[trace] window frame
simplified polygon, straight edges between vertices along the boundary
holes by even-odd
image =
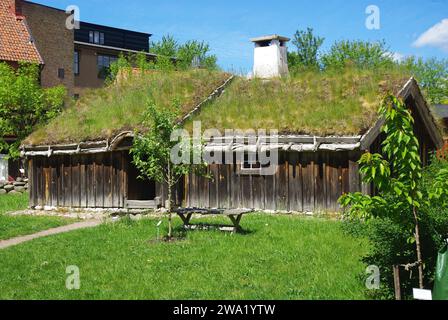
[[[75,50],[74,53],[74,75],[77,76],[80,74],[80,52],[79,50]]]
[[[98,78],[103,79],[107,78],[104,76],[102,76],[107,70],[113,62],[117,61],[118,57],[117,56],[99,53],[97,55],[97,64]],[[107,58],[107,60],[103,60],[106,58]],[[104,63],[106,61],[109,63]],[[101,64],[100,62],[101,59]]]

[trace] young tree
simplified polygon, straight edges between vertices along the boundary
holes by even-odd
[[[62,86],[46,89],[42,89],[39,84],[39,68],[37,65],[21,64],[17,70],[13,69],[5,63],[0,63],[0,151],[8,152],[13,159],[19,157],[19,147],[21,143],[37,126],[45,123],[56,116],[62,109],[66,95],[66,89]],[[11,145],[5,142],[4,137],[10,135],[17,137],[17,141]]]
[[[179,113],[179,104],[175,102],[172,108],[160,110],[153,103],[149,103],[145,117],[144,126],[149,130],[142,134],[137,134],[131,152],[133,158],[133,162],[141,173],[140,178],[153,180],[159,183],[164,183],[168,189],[168,201],[167,205],[169,230],[168,231],[168,239],[172,239],[172,218],[173,190],[180,179],[191,172],[199,174],[203,174],[206,164],[204,163],[194,165],[192,160],[194,152],[201,152],[200,148],[193,146],[188,138],[181,141],[183,155],[173,155],[173,151],[179,146],[179,140],[174,138],[181,128],[178,123]],[[188,161],[174,161],[173,156],[180,157]]]
[[[423,263],[420,239],[420,230],[418,210],[422,206],[423,195],[418,186],[422,178],[422,166],[419,153],[419,143],[414,134],[413,127],[414,121],[410,112],[403,103],[393,96],[388,96],[380,109],[380,115],[386,120],[382,130],[387,138],[383,143],[383,152],[386,156],[385,160],[381,154],[365,153],[359,161],[361,174],[365,183],[373,183],[378,190],[379,194],[373,197],[359,193],[347,194],[341,197],[340,202],[342,206],[348,208],[347,215],[352,218],[358,218],[366,220],[378,217],[383,218],[388,218],[399,223],[409,232],[409,240],[415,243],[420,288],[424,288]]]
[[[348,64],[358,68],[375,68],[393,66],[394,62],[392,55],[389,51],[384,41],[378,42],[355,41],[343,40],[334,44],[327,53],[322,56],[322,63],[325,69],[337,69],[346,67]]]
[[[288,53],[288,60],[290,67],[295,68],[299,68],[303,67],[308,68],[319,68],[319,50],[323,43],[325,39],[321,37],[315,36],[312,28],[307,28],[306,32],[302,30],[297,30],[292,41],[296,48],[296,51]]]

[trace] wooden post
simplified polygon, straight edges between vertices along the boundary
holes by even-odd
[[[395,296],[396,300],[402,300],[401,295],[400,275],[400,270],[398,265],[394,265],[393,268],[394,278]]]

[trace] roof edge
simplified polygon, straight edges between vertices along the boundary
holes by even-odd
[[[404,100],[411,96],[415,100],[417,109],[421,117],[436,148],[441,148],[444,144],[443,138],[436,124],[436,122],[422,93],[419,85],[415,78],[411,77],[397,94],[398,97]],[[364,135],[361,139],[361,150],[367,150],[380,134],[385,121],[384,119],[380,118]]]

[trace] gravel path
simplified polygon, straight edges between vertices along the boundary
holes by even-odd
[[[97,220],[89,220],[55,228],[39,232],[34,234],[23,236],[16,237],[11,239],[5,240],[0,241],[0,250],[26,242],[35,239],[48,236],[57,234],[64,233],[80,229],[89,228],[97,226],[101,224],[101,221]]]

